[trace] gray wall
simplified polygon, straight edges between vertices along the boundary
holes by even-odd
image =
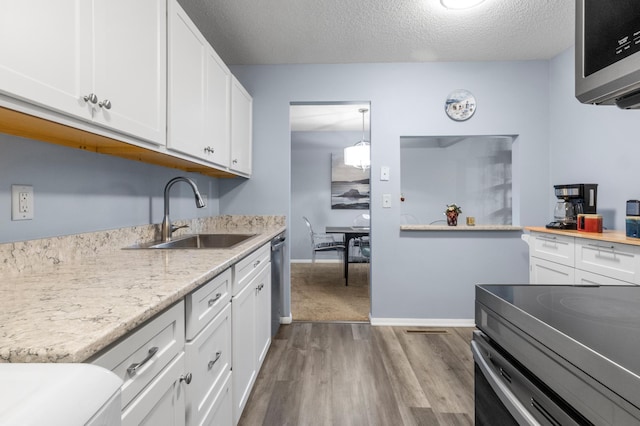
[[[581,104],[574,99],[574,49],[570,49],[551,61],[550,72],[550,126],[551,130],[550,145],[551,184],[590,183],[598,183],[598,212],[603,214],[604,226],[610,229],[625,230],[626,199],[640,199],[640,187],[635,173],[638,169],[638,160],[640,156],[640,137],[638,131],[640,120],[640,110],[621,110],[614,106],[597,106]],[[550,191],[550,203],[555,201]]]
[[[171,220],[219,215],[217,179],[181,171],[16,137],[0,133],[0,242],[20,241],[163,222],[163,190],[167,182],[176,175],[195,178],[201,192],[208,196],[208,206],[202,209],[196,209],[191,189],[181,182],[173,186],[171,192]],[[11,184],[25,184],[34,186],[34,219],[26,221],[11,221]]]
[[[314,65],[249,66],[232,67],[234,73],[254,97],[254,154],[257,159],[253,179],[241,185],[225,181],[220,182],[221,213],[287,214],[290,226],[295,219],[289,210],[291,163],[289,116],[289,102],[340,101],[371,101],[372,205],[372,267],[371,280],[372,314],[374,318],[409,318],[469,319],[473,317],[474,284],[478,282],[526,282],[528,278],[527,246],[519,239],[520,233],[478,233],[468,234],[399,232],[400,206],[396,201],[390,209],[381,208],[382,194],[389,193],[398,201],[400,193],[400,162],[399,139],[404,135],[520,134],[513,153],[513,204],[514,224],[541,225],[550,219],[548,126],[549,120],[548,61],[528,62]],[[470,90],[478,101],[478,110],[471,120],[461,123],[450,120],[444,113],[444,102],[449,92],[460,87]],[[377,181],[382,165],[391,167],[391,181]]]

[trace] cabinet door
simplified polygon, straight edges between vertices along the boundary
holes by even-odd
[[[169,74],[168,135],[167,146],[173,150],[196,156],[202,156],[204,151],[203,140],[206,89],[205,85],[206,55],[206,48],[198,30],[176,1],[172,0],[169,4]]]
[[[229,166],[230,148],[230,84],[231,78],[230,71],[213,49],[208,47],[206,57],[206,105],[204,125],[204,139],[205,151],[204,158],[209,161],[225,167]]]
[[[271,341],[271,265],[269,262],[256,278],[257,291],[256,296],[256,369],[259,370],[268,351]]]
[[[187,425],[201,425],[204,418],[214,405],[216,396],[222,388],[231,368],[231,305],[227,302],[227,307],[203,329],[194,340],[187,343],[185,349],[188,372],[192,374],[192,380],[186,390],[187,394],[186,411]]]
[[[93,91],[99,99],[99,105],[108,100],[112,104],[108,110],[105,106],[96,108],[95,119],[97,123],[146,140],[164,145],[166,141],[166,41],[167,16],[165,0],[94,0],[94,8],[92,20],[94,24],[93,35],[95,52],[93,56]]]
[[[90,59],[92,44],[91,35],[91,21],[92,9],[91,2],[86,0],[0,0],[0,92],[44,107],[90,120],[91,116],[91,107],[83,100],[83,96],[91,93],[90,70]]]
[[[574,284],[574,269],[575,268],[534,257],[530,257],[530,284],[551,284],[570,285]]]
[[[232,299],[232,372],[233,412],[234,424],[237,424],[247,400],[256,377],[256,351],[255,347],[256,337],[255,325],[256,321],[256,288],[250,283]]]
[[[181,387],[186,385],[179,380],[184,373],[184,352],[181,352],[154,380],[147,388],[122,411],[122,426],[146,425],[151,426],[160,425],[185,426],[185,392]]]
[[[252,99],[250,95],[234,77],[231,86],[231,161],[230,168],[233,170],[250,176],[252,169]]]

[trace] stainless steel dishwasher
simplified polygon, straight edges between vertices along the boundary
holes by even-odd
[[[285,239],[284,232],[271,240],[271,268],[272,274],[271,278],[272,298],[272,318],[271,333],[273,337],[276,334],[280,325],[280,319],[283,315],[284,305],[284,278],[283,274],[284,264],[284,251]]]

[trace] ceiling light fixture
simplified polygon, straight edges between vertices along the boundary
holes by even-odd
[[[448,9],[454,9],[458,10],[471,8],[483,2],[485,0],[440,0],[441,4]]]
[[[365,107],[358,110],[362,115],[362,139],[354,145],[344,148],[344,162],[346,166],[351,166],[365,170],[370,167],[370,143],[365,138],[365,113],[369,111]]]

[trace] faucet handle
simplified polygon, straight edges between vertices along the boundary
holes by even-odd
[[[171,232],[174,232],[179,229],[185,228],[189,228],[189,225],[185,224],[186,225],[174,226],[176,225],[171,225]]]

